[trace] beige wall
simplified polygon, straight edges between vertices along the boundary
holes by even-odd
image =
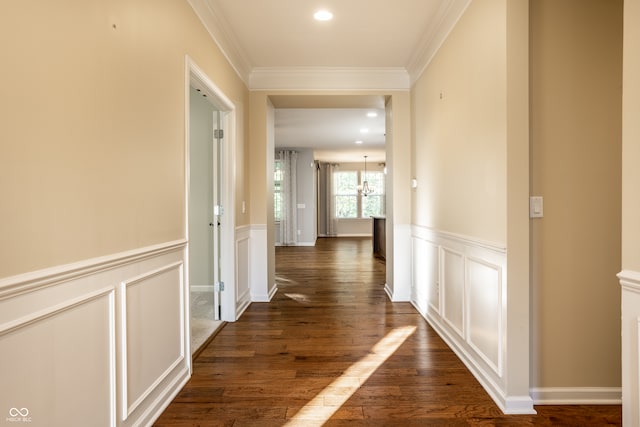
[[[412,108],[415,144],[413,148],[415,176],[419,186],[414,194],[413,222],[418,225],[504,244],[506,243],[506,102],[505,4],[501,1],[487,1],[471,4],[423,75],[415,84],[412,91]]]
[[[440,259],[427,269],[437,271],[426,288],[437,289],[426,293],[424,284],[416,283],[414,293],[419,305],[425,294],[431,294],[427,311],[434,325],[442,321],[442,329],[479,369],[479,378],[503,410],[512,413],[527,413],[532,410],[529,388],[529,234],[528,207],[529,178],[528,113],[528,0],[493,0],[471,3],[437,54],[412,89],[412,140],[413,168],[417,183],[413,199],[413,218],[416,248],[437,244]],[[484,366],[481,351],[467,342],[479,330],[483,331],[483,338],[493,337],[484,347],[503,357],[504,371]],[[461,326],[465,332],[458,337],[446,327],[455,304],[469,316]],[[485,298],[456,297],[452,271],[457,271],[465,289],[480,288]],[[497,269],[505,276],[495,283],[470,266],[483,258],[486,266],[502,265]],[[474,253],[467,265],[463,261],[457,270],[452,260],[466,249]],[[451,238],[468,246],[464,250],[452,243]],[[495,328],[487,327],[486,319],[495,319]],[[428,258],[414,259],[414,264],[429,262]],[[506,258],[497,262],[493,257],[500,253]],[[443,312],[438,304],[447,307]]]
[[[3,4],[0,14],[0,49],[3,53],[3,65],[0,69],[0,178],[1,210],[0,277],[173,240],[184,238],[185,54],[189,55],[238,107],[238,187],[236,198],[239,203],[246,198],[243,179],[245,118],[248,91],[220,53],[187,3],[165,0],[109,1],[83,0],[59,2],[12,2]],[[239,214],[238,223],[248,222]]]
[[[544,218],[532,221],[533,353],[534,362],[532,383],[534,387],[620,387],[620,293],[615,274],[620,271],[621,198],[621,83],[622,1],[594,0],[536,0],[531,3],[531,122],[532,194],[544,196]]]

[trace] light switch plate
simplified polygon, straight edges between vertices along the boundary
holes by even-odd
[[[533,196],[531,197],[530,198],[530,218],[542,218],[543,216],[543,197],[541,196]]]

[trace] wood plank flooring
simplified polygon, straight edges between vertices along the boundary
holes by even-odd
[[[409,303],[390,303],[384,291],[385,268],[382,262],[371,255],[371,242],[368,238],[318,239],[316,247],[282,247],[276,249],[276,274],[279,291],[271,303],[253,303],[238,322],[227,324],[194,361],[193,377],[156,422],[157,426],[423,426],[521,426],[534,425],[557,426],[594,426],[621,425],[621,406],[537,406],[538,415],[504,416],[466,368]]]

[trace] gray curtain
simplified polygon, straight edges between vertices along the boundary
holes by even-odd
[[[325,234],[328,236],[337,236],[337,221],[335,211],[334,182],[334,172],[338,164],[328,164],[324,164],[325,174],[325,187],[326,201],[325,205],[326,209],[325,214]]]
[[[282,165],[283,176],[282,187],[282,197],[280,229],[280,244],[285,245],[296,245],[298,240],[297,237],[297,184],[297,152],[289,150],[280,150],[278,156]]]

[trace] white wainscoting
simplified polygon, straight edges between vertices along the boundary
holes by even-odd
[[[500,245],[417,226],[412,227],[412,279],[411,302],[468,367],[503,411],[532,411],[532,409],[510,408],[508,403],[521,398],[507,395],[504,371],[507,338],[504,324],[506,316],[506,248]]]
[[[185,241],[181,240],[11,277],[0,280],[0,346],[1,362],[0,412],[3,416],[20,411],[20,417],[26,413],[31,426],[119,426],[150,425],[160,414],[189,378],[191,367],[187,310],[188,292],[184,281]]]
[[[640,272],[624,270],[617,275],[621,283],[622,317],[622,394],[623,426],[640,426],[640,420]]]
[[[270,302],[277,291],[277,287],[274,283],[271,287],[268,282],[269,272],[267,262],[268,238],[266,224],[254,224],[249,227],[250,239],[249,259],[250,285],[251,302]]]
[[[407,302],[411,301],[412,287],[412,280],[411,276],[412,270],[412,261],[411,257],[412,243],[412,226],[408,224],[393,224],[393,230],[391,234],[389,231],[389,221],[387,218],[387,233],[386,237],[387,241],[387,282],[385,286],[385,290],[392,302]],[[393,249],[389,251],[389,244]]]
[[[236,272],[235,276],[236,282],[236,288],[235,292],[236,298],[236,319],[240,317],[243,312],[247,309],[251,302],[250,284],[251,282],[250,256],[251,250],[251,236],[249,225],[236,227],[235,257],[236,263]]]

